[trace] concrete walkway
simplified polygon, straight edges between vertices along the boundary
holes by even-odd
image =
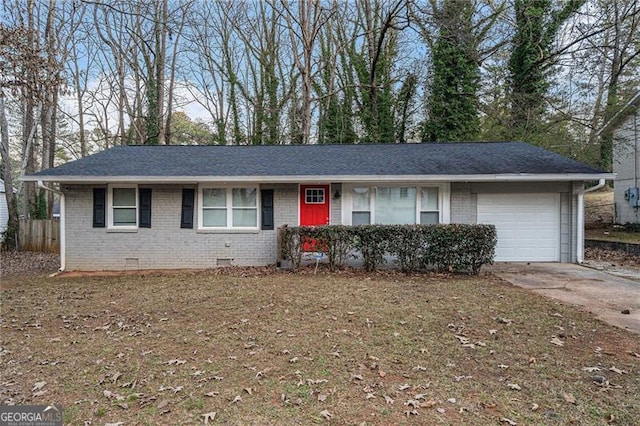
[[[640,282],[624,278],[574,264],[558,263],[499,263],[483,269],[513,284],[530,290],[539,294],[582,307],[585,310],[593,313],[600,319],[608,323],[633,332],[640,334]],[[629,310],[631,314],[623,314],[622,310]]]

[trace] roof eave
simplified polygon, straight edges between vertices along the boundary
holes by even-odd
[[[519,174],[481,174],[459,175],[313,175],[291,176],[55,176],[37,175],[23,176],[21,180],[31,182],[39,181],[72,184],[138,183],[143,184],[185,184],[208,183],[232,183],[255,182],[284,183],[351,182],[395,182],[422,181],[445,182],[512,182],[535,181],[586,181],[603,179],[612,180],[616,178],[616,173],[564,173],[534,174],[523,173]]]
[[[614,129],[634,111],[635,109],[640,107],[640,90],[631,98],[631,100],[626,104],[608,121],[607,121],[597,133],[598,138],[599,137],[606,132],[610,130]]]

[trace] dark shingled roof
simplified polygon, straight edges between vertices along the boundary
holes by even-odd
[[[116,177],[120,176],[135,177],[233,177],[340,176],[469,175],[540,174],[601,174],[605,172],[549,151],[521,142],[481,142],[475,143],[370,144],[346,145],[288,145],[266,146],[119,146],[61,166],[40,172],[30,177],[65,178]]]

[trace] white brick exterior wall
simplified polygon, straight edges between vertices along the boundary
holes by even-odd
[[[195,229],[180,229],[182,185],[143,185],[152,189],[152,228],[140,228],[132,232],[115,232],[106,228],[92,228],[93,200],[92,186],[75,186],[66,188],[66,270],[172,269],[177,268],[210,268],[225,263],[228,258],[233,265],[264,265],[276,263],[276,230],[237,233],[233,231],[226,232],[204,233]],[[274,189],[274,220],[276,228],[284,224],[297,225],[297,184],[280,185],[262,185],[260,189]],[[198,211],[193,219],[196,224]]]
[[[152,189],[152,228],[138,228],[133,232],[118,232],[104,228],[92,228],[93,206],[93,186],[67,186],[64,190],[66,197],[66,270],[110,270],[143,269],[210,268],[229,263],[233,265],[246,266],[268,265],[276,262],[276,238],[277,228],[285,224],[295,227],[298,223],[298,184],[263,184],[259,189],[274,189],[274,220],[276,230],[244,232],[232,231],[203,232],[195,229],[180,229],[182,189],[197,186],[169,185],[140,185]],[[560,238],[561,262],[574,262],[576,258],[576,196],[580,184],[558,183],[452,183],[450,198],[451,223],[477,223],[477,193],[505,193],[548,192],[560,193],[561,234]],[[334,198],[337,189],[342,192],[343,186],[339,184],[331,184],[331,224],[342,224],[342,195],[338,198]],[[196,207],[194,224],[198,223],[198,212]]]

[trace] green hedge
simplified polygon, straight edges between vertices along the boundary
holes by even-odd
[[[395,261],[401,270],[408,273],[426,269],[435,269],[436,271],[478,273],[482,265],[493,263],[497,239],[495,227],[491,225],[477,225],[453,224],[449,225],[365,225],[351,226],[335,225],[315,227],[282,227],[280,237],[281,258],[290,261],[295,270],[301,265],[302,252],[315,251],[324,253],[332,270],[344,266],[351,253],[359,253],[366,271],[372,271],[384,264],[386,255],[395,256]]]

